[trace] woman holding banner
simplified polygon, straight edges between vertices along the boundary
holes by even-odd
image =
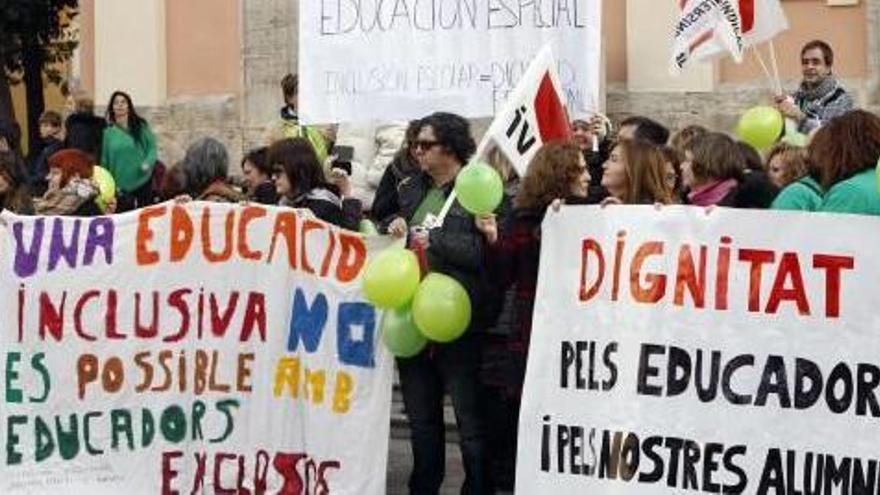
[[[98,216],[102,213],[97,201],[100,194],[100,190],[97,183],[93,180],[95,167],[92,156],[78,149],[65,149],[55,153],[48,158],[47,163],[49,169],[47,178],[48,188],[45,194],[35,201],[36,212],[41,215],[53,215],[87,217]]]
[[[189,196],[199,201],[223,203],[238,203],[245,200],[246,196],[230,186],[228,173],[229,163],[228,153],[225,146],[214,138],[207,137],[198,140],[191,144],[188,148],[180,169],[175,174],[182,173],[183,185]]]
[[[769,181],[764,173],[747,170],[745,158],[739,145],[730,137],[722,133],[712,132],[695,140],[685,152],[685,159],[682,164],[682,177],[684,186],[688,189],[687,203],[698,206],[722,206],[738,208],[768,209],[778,192]]]
[[[658,146],[642,140],[622,140],[613,147],[608,159],[605,163],[602,184],[610,193],[609,197],[602,204],[675,204],[674,190],[666,179],[667,172],[666,159]]]
[[[556,201],[566,199],[582,202],[589,192],[590,176],[584,156],[576,144],[551,142],[540,149],[533,159],[514,199],[512,212],[502,223],[500,231],[494,215],[477,217],[477,226],[486,238],[489,245],[485,261],[491,279],[499,296],[509,288],[513,289],[511,332],[508,336],[507,371],[502,383],[486,384],[493,407],[489,425],[490,450],[494,453],[494,464],[507,467],[511,472],[494,473],[495,480],[513,480],[516,451],[517,421],[531,331],[532,315],[537,282],[541,242],[541,224],[548,208]],[[511,489],[511,486],[496,486],[500,489]]]
[[[270,146],[267,159],[274,171],[276,189],[279,196],[281,205],[310,210],[320,219],[350,230],[357,230],[361,217],[361,202],[349,197],[351,186],[347,177],[337,176],[335,185],[326,181],[323,169],[311,142],[303,138],[288,138],[277,142]]]

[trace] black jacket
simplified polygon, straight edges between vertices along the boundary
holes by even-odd
[[[82,217],[93,217],[100,216],[104,214],[104,212],[102,212],[95,199],[92,199],[82,204],[71,216]]]
[[[476,228],[474,216],[467,211],[456,201],[447,215],[442,227],[432,229],[429,234],[429,245],[427,251],[428,266],[431,271],[447,275],[458,281],[467,291],[471,299],[472,313],[471,330],[488,328],[493,315],[487,309],[488,305],[495,306],[492,295],[485,266],[485,238]],[[422,171],[399,183],[398,192],[400,208],[397,216],[403,217],[408,224],[433,184],[431,177]],[[444,188],[444,194],[447,198],[455,185],[452,181]]]
[[[398,213],[400,209],[398,197],[398,188],[401,182],[408,177],[418,175],[419,171],[418,165],[414,163],[405,154],[399,154],[386,168],[378,186],[375,194],[371,209],[371,216],[378,221],[382,221]]]
[[[253,191],[252,200],[257,203],[267,205],[275,205],[278,203],[279,199],[275,185],[272,181],[267,181],[256,186]]]
[[[314,215],[320,219],[348,230],[357,231],[361,218],[361,201],[351,198],[340,199],[336,189],[331,186],[315,188],[308,193],[304,194],[293,200],[282,199],[281,205],[311,210]]]
[[[29,171],[29,182],[32,194],[36,196],[42,196],[46,191],[48,187],[47,176],[49,171],[48,158],[63,148],[63,144],[59,139],[49,138],[44,144],[41,150],[34,160]]]
[[[103,131],[106,124],[103,119],[90,113],[73,113],[65,120],[66,136],[66,140],[65,147],[78,149],[91,155],[96,158],[100,157],[103,135]]]
[[[769,209],[773,201],[780,191],[771,183],[767,174],[761,171],[748,171],[735,187],[718,203],[718,206],[747,209]]]
[[[584,151],[584,156],[590,176],[590,182],[588,190],[587,204],[597,204],[609,196],[608,191],[601,184],[602,179],[604,172],[603,165],[607,161],[611,150],[612,142],[607,139],[600,143],[598,152],[594,152],[590,149]]]

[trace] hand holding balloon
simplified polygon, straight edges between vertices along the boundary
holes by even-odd
[[[461,170],[456,178],[455,191],[460,203],[466,210],[475,215],[492,213],[500,204],[503,198],[504,187],[501,177],[493,167],[481,161],[473,161]]]

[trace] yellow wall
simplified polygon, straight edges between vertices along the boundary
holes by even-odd
[[[28,134],[27,125],[27,113],[25,88],[22,83],[12,87],[12,91],[13,105],[17,121],[19,122],[22,130],[22,144],[24,152],[27,153]],[[54,110],[64,114],[65,99],[61,94],[60,87],[49,84],[44,77],[44,84],[45,106],[46,110]]]
[[[171,97],[237,93],[242,91],[242,63],[241,0],[127,0],[120,2],[113,0],[110,4],[122,3],[164,5],[164,23],[154,23],[163,30],[161,38],[168,46],[162,55],[153,57],[155,63],[163,58],[162,69],[165,73],[160,81],[150,81],[151,86],[167,85],[156,93]],[[860,0],[855,7],[831,7],[825,0],[782,0],[792,28],[775,40],[783,77],[796,80],[799,76],[799,50],[803,43],[814,38],[824,39],[834,47],[837,54],[836,72],[846,78],[861,78],[867,75],[867,44],[866,1]],[[639,81],[630,81],[636,74],[628,74],[628,58],[634,63],[655,55],[656,46],[627,46],[627,0],[603,0],[603,19],[607,82],[612,83],[630,83],[637,87]],[[80,0],[81,52],[79,63],[82,88],[88,93],[95,95],[96,75],[107,85],[121,84],[130,88],[126,76],[117,81],[112,77],[114,57],[96,63],[96,38],[108,39],[107,34],[95,33],[96,0]],[[749,56],[741,66],[727,58],[718,63],[718,83],[761,83],[764,77],[753,57]],[[135,20],[131,11],[121,6],[112,9],[114,15],[124,19],[101,28],[106,30]],[[129,36],[110,36],[116,46],[137,42]],[[132,54],[131,50],[124,48],[120,53]],[[136,82],[143,83],[143,78],[135,78]],[[96,103],[103,106],[99,95]],[[143,64],[155,68],[154,64]]]
[[[136,106],[158,106],[165,102],[167,95],[167,55],[165,31],[166,21],[165,3],[160,0],[100,0],[95,2],[94,16],[95,34],[93,47],[95,64],[95,99],[97,103],[106,102],[114,91],[123,90],[131,96]]]
[[[239,19],[240,5],[239,0],[167,0],[166,9],[167,44],[169,48],[167,56],[168,96],[195,96],[238,92],[241,85],[241,61],[242,39]]]
[[[800,50],[805,43],[815,39],[820,39],[829,43],[835,51],[835,72],[845,78],[861,78],[867,75],[867,28],[866,13],[867,9],[865,0],[860,0],[858,6],[836,7],[827,5],[825,1],[784,0],[782,4],[786,12],[791,28],[774,40],[777,53],[780,72],[783,79],[800,79]],[[759,65],[752,54],[739,66],[729,58],[722,62],[720,76],[722,82],[739,83],[760,80],[764,77]],[[764,51],[764,60],[769,62],[769,55]]]
[[[603,4],[603,39],[606,56],[606,75],[608,83],[622,83],[627,81],[627,33],[626,26],[627,4],[626,0],[605,0]]]

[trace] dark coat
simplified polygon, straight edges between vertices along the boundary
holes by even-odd
[[[485,262],[496,296],[503,299],[504,305],[495,326],[505,326],[507,331],[503,345],[494,345],[491,351],[497,361],[504,362],[501,373],[484,373],[486,382],[501,387],[510,397],[518,397],[521,393],[530,339],[540,260],[541,240],[541,226],[544,216],[544,211],[532,209],[515,209],[499,226],[499,240],[488,248]],[[500,357],[500,352],[506,353],[505,360]]]
[[[351,198],[340,199],[335,189],[330,186],[326,188],[317,188],[292,200],[282,199],[281,205],[311,210],[314,215],[320,219],[348,230],[357,231],[362,217],[362,205],[359,200]]]
[[[607,189],[601,185],[602,178],[604,173],[603,165],[607,161],[611,151],[612,142],[607,139],[600,143],[598,152],[594,152],[590,149],[584,151],[584,156],[590,176],[590,182],[588,190],[587,204],[597,204],[609,196]]]
[[[467,291],[471,299],[472,313],[471,329],[486,329],[494,316],[486,308],[493,300],[484,263],[485,257],[485,240],[483,234],[476,228],[474,216],[466,210],[456,201],[446,217],[442,227],[433,229],[429,232],[429,245],[426,253],[429,270],[447,275],[458,281]],[[408,224],[433,184],[432,179],[423,171],[400,183],[398,191],[400,210],[397,215],[407,220]],[[451,181],[444,189],[444,194],[447,198],[455,185]],[[387,223],[394,219],[390,218]]]
[[[397,214],[400,210],[400,206],[398,198],[398,189],[401,182],[420,173],[418,165],[412,162],[410,158],[404,155],[398,155],[386,168],[375,194],[371,209],[371,214],[373,218],[381,222]]]
[[[78,149],[82,151],[90,154],[94,157],[99,158],[102,147],[103,132],[106,122],[101,118],[89,113],[73,113],[65,121],[66,136],[65,147]]]
[[[531,330],[533,308],[536,292],[539,267],[541,243],[541,225],[545,212],[531,209],[516,209],[500,227],[499,240],[489,248],[486,261],[491,279],[494,283],[496,290],[505,290],[510,287],[514,287],[515,301],[514,330],[511,335],[511,343],[514,350],[525,353],[528,347]]]
[[[748,171],[735,187],[718,203],[718,206],[747,209],[769,209],[773,201],[780,191],[770,181],[766,173],[762,171]]]
[[[104,213],[97,204],[96,199],[90,199],[82,204],[73,214],[73,216],[80,217],[94,217],[104,215]]]
[[[63,148],[63,142],[57,139],[50,138],[45,142],[43,147],[32,163],[28,174],[31,191],[34,196],[42,196],[46,191],[48,187],[47,176],[49,171],[48,158]]]
[[[253,191],[252,200],[260,204],[269,205],[277,205],[279,200],[276,188],[274,183],[270,181],[266,181],[256,186]]]

